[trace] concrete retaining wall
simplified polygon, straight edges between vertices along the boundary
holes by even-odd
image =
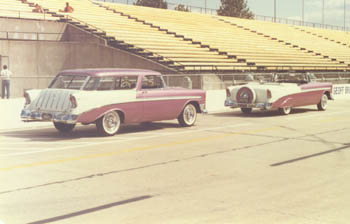
[[[57,22],[53,21],[33,20],[20,19],[10,18],[0,18],[0,38],[3,39],[40,40],[45,40],[60,41],[64,32],[65,32],[67,25],[66,23]]]
[[[98,44],[90,43],[68,42],[27,41],[10,41],[2,40],[0,43],[0,55],[9,56],[9,65],[10,69],[13,73],[11,84],[11,96],[21,96],[24,89],[37,88],[45,88],[53,77],[60,71],[65,69],[86,68],[100,68],[109,67],[132,68],[138,68],[162,71],[167,70],[163,66],[140,57],[109,47]]]

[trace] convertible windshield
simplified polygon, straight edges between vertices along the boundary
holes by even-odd
[[[64,89],[81,89],[85,82],[88,77],[89,76],[79,75],[80,76],[74,75],[58,75],[53,81],[49,87],[49,88]]]
[[[284,83],[296,83],[301,84],[309,82],[306,74],[295,74],[291,73],[289,74],[275,74],[274,79],[275,82]]]

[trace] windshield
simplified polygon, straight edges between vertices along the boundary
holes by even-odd
[[[49,87],[49,88],[64,89],[81,89],[85,82],[88,76],[80,75],[58,75],[52,82]]]
[[[291,73],[289,74],[275,74],[274,79],[275,82],[282,83],[295,83],[300,84],[307,83],[308,81],[306,74],[295,74]]]

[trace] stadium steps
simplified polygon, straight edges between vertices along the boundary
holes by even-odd
[[[127,51],[133,54],[135,54],[161,64],[176,73],[184,69],[184,66],[174,61],[165,58],[154,53],[125,42],[123,40],[117,39],[115,35],[108,35],[108,33],[102,29],[87,22],[75,17],[73,13],[63,13],[58,10],[63,8],[66,2],[67,1],[53,0],[30,0],[25,3],[33,6],[36,3],[43,6],[49,13],[55,17],[57,17],[59,22],[66,22],[86,32],[97,36],[106,40],[108,45],[123,50]],[[79,4],[72,4],[73,3],[85,4],[89,4],[94,7],[98,7],[90,1],[78,1],[66,0],[69,2],[74,6],[76,6]]]
[[[122,4],[110,3],[102,3],[111,7],[127,15],[132,15],[140,20],[159,28],[176,34],[181,37],[188,38],[192,40],[198,40],[203,46],[208,46],[212,49],[217,49],[221,54],[238,61],[236,62],[252,63],[257,70],[285,70],[288,68],[295,68],[299,65],[299,70],[305,70],[305,68],[312,68],[312,70],[320,70],[316,66],[321,65],[322,69],[327,70],[330,68],[337,71],[338,67],[334,68],[334,59],[324,57],[317,52],[313,55],[311,50],[303,49],[298,49],[298,45],[289,43],[284,44],[284,41],[278,41],[276,37],[273,42],[271,35],[258,32],[253,33],[243,26],[240,28],[231,28],[232,25],[222,23],[213,17],[194,13],[186,13],[169,10],[165,10],[136,6],[130,6]],[[289,55],[290,57],[279,60],[279,56]],[[311,67],[303,61],[312,61]],[[329,67],[323,66],[325,64],[329,64]],[[211,29],[206,28],[210,25]],[[270,66],[274,63],[275,67]],[[261,56],[266,54],[266,57]],[[262,59],[257,57],[263,57]]]
[[[223,22],[244,30],[254,33],[257,35],[262,36],[269,39],[273,41],[277,41],[284,44],[288,46],[290,46],[306,54],[308,54],[314,56],[320,56],[325,59],[329,59],[328,60],[321,64],[316,64],[317,68],[318,66],[323,68],[326,70],[330,70],[328,69],[335,70],[346,70],[350,69],[350,64],[347,64],[346,62],[335,57],[332,57],[321,52],[317,52],[313,49],[309,49],[306,45],[300,46],[297,44],[293,43],[288,40],[288,43],[286,40],[280,39],[269,34],[261,32],[241,24],[240,25],[238,21],[230,21],[229,19],[225,18],[216,18],[219,20]],[[300,67],[305,67],[305,66],[301,64]],[[329,61],[334,62],[330,64]],[[313,67],[315,66],[310,66]]]
[[[201,71],[206,70],[211,71],[214,65],[217,71],[222,68],[226,70],[227,66],[228,68],[227,61],[228,57],[224,58],[223,57],[219,58],[212,57],[209,59],[204,57],[200,58],[196,58],[190,57],[186,58],[182,57],[169,57],[165,58],[164,56],[158,55],[153,55],[149,52],[146,54],[142,53],[142,56],[146,56],[153,60],[157,60],[166,65],[171,67],[175,67],[180,70],[187,71],[192,70],[188,68],[185,70],[185,66],[189,67],[190,66],[192,67],[199,66]],[[189,41],[193,43],[191,44],[199,45],[203,48],[210,48],[202,45],[198,42],[195,42],[190,39],[186,39],[182,36],[176,34],[165,29],[158,27],[132,16],[119,12],[115,10],[104,7],[105,8],[128,18],[129,19],[134,20],[145,25],[158,30],[166,32],[166,34],[179,38],[183,41]],[[150,48],[155,49],[159,44],[159,42],[154,42],[143,46],[141,49],[146,49]],[[136,53],[140,51],[140,49],[130,49],[130,45],[127,50],[131,50]],[[246,66],[246,64],[241,64],[241,63],[237,66]],[[167,41],[158,40],[164,44]],[[142,41],[140,40],[139,46],[142,46]],[[215,51],[215,49],[209,49],[209,51]],[[209,66],[204,66],[203,64],[207,64]],[[132,42],[137,43],[137,41],[135,40]],[[169,50],[173,50],[172,46]],[[229,63],[233,63],[233,61]],[[234,66],[230,67],[233,68]]]
[[[257,21],[253,22],[249,20],[244,20],[235,18],[233,19],[225,19],[238,25],[246,27],[255,32],[264,32],[264,33],[274,37],[274,39],[299,49],[312,55],[322,56],[327,59],[329,59],[340,66],[342,70],[350,70],[350,53],[349,49],[345,46],[337,44],[333,42],[324,40],[318,37],[296,30],[294,26],[290,26],[268,22]],[[347,37],[348,33],[337,31],[333,31],[321,29],[304,27],[306,29],[317,29],[318,32],[324,32],[328,35],[333,35],[337,32],[336,36],[339,38],[340,36],[347,41],[350,41]]]
[[[215,53],[223,59],[228,60],[232,60],[232,65],[228,65],[228,63],[223,63],[213,58],[209,59],[194,58],[190,59],[184,59],[184,55],[180,58],[173,58],[173,60],[180,60],[183,65],[188,66],[184,71],[189,71],[191,70],[196,71],[195,67],[198,66],[200,71],[214,71],[225,70],[223,71],[232,70],[232,71],[239,70],[253,70],[257,69],[254,62],[247,62],[244,58],[237,59],[237,57],[228,54],[228,52],[222,51],[217,48],[212,47],[208,44],[205,44],[200,41],[190,38],[166,28],[156,25],[151,22],[141,19],[137,16],[126,13],[121,10],[118,10],[110,5],[95,2],[96,4],[109,10],[113,12],[134,20],[143,24],[151,27],[167,34],[183,41],[189,41],[194,45],[198,45],[202,48]],[[204,65],[207,64],[207,66]]]
[[[195,44],[179,39],[172,35],[163,35],[168,33],[150,26],[129,16],[121,15],[120,13],[112,12],[118,17],[122,16],[128,20],[128,23],[134,24],[134,27],[129,27],[126,32],[119,30],[114,36],[118,38],[117,42],[111,39],[109,43],[114,46],[130,51],[152,60],[157,60],[157,62],[172,68],[174,68],[180,72],[190,70],[184,68],[189,65],[203,68],[202,64],[207,62],[203,59],[194,58],[182,61],[182,58],[169,58],[161,54],[163,50],[167,50],[170,52],[174,50],[184,51],[191,48],[193,52],[199,52],[205,54],[212,59],[216,55],[209,50],[201,48],[199,44]],[[218,68],[232,66],[233,63],[243,67],[242,63],[237,63],[237,60],[225,58],[221,58],[216,65]],[[152,32],[148,31],[145,33],[140,33],[139,28],[145,29],[145,27],[152,30]],[[122,40],[125,40],[126,45],[120,46]],[[158,38],[166,39],[168,40],[161,40]],[[176,44],[181,46],[179,48]],[[127,43],[133,43],[131,45]],[[152,39],[151,42],[148,40]]]
[[[336,43],[340,45],[345,46],[350,48],[350,36],[349,34],[347,38],[339,38],[339,35],[337,38],[337,35],[332,35],[332,32],[333,33],[340,32],[344,32],[342,31],[333,31],[333,29],[331,34],[331,32],[327,30],[322,30],[313,28],[299,27],[296,26],[295,29],[299,31],[304,32],[322,39],[330,41]]]

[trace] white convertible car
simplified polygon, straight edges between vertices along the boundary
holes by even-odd
[[[324,83],[316,82],[313,74],[305,73],[307,74],[300,74],[285,73],[281,74],[275,74],[270,82],[251,82],[241,85],[231,86],[226,89],[226,93],[227,97],[225,101],[225,106],[233,108],[241,108],[243,113],[251,113],[253,108],[258,108],[262,110],[269,110],[278,109],[281,114],[286,115],[290,113],[292,108],[310,105],[317,105],[318,110],[325,110],[327,106],[327,102],[329,99],[333,99],[332,94],[332,89],[333,87],[331,83]]]

